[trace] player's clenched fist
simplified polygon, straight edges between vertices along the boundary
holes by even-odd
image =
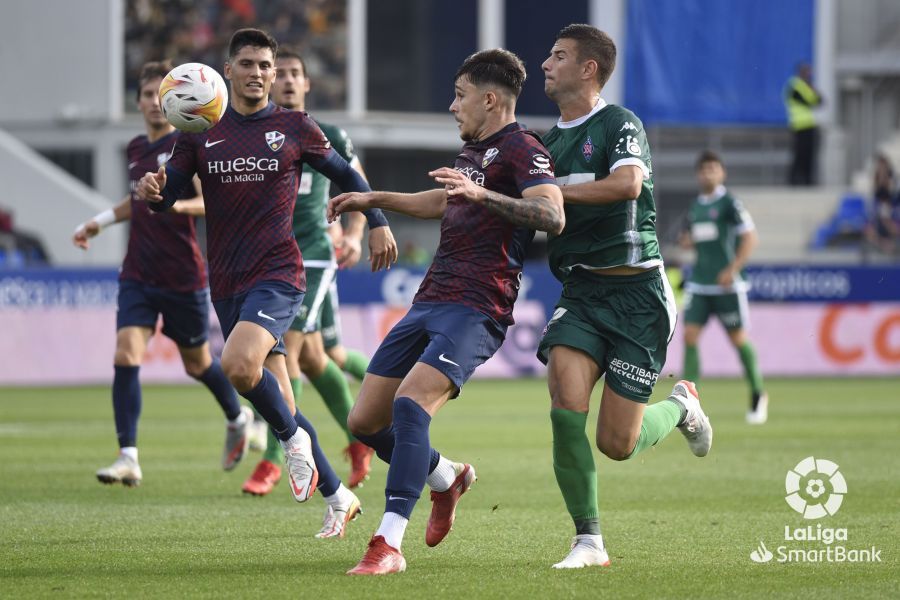
[[[148,172],[139,180],[136,190],[136,195],[142,200],[153,202],[161,202],[163,199],[161,193],[165,186],[166,182],[165,166],[161,166],[156,173]]]

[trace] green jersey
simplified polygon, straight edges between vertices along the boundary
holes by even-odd
[[[563,186],[603,179],[619,167],[627,165],[639,166],[643,173],[643,183],[639,197],[602,205],[587,205],[565,204],[566,227],[560,235],[549,237],[548,248],[550,267],[558,279],[566,279],[574,267],[599,268],[626,266],[651,268],[662,264],[655,224],[656,212],[652,193],[653,187],[650,151],[641,121],[628,109],[615,105],[607,105],[602,99],[589,114],[570,122],[560,122],[543,137],[546,146],[553,157],[558,185]]]
[[[327,267],[335,262],[332,240],[328,232],[329,225],[326,217],[326,209],[329,198],[330,180],[304,163],[302,170],[297,200],[293,217],[293,232],[301,252],[305,265]],[[349,163],[355,156],[352,143],[346,132],[338,127],[316,121],[336,151]]]
[[[685,287],[686,291],[696,294],[727,294],[746,290],[748,285],[740,274],[736,275],[734,285],[727,287],[720,286],[717,282],[718,274],[734,260],[740,235],[755,228],[750,216],[738,200],[729,194],[724,186],[720,186],[709,196],[700,196],[695,200],[688,213],[688,223],[692,240],[696,250],[696,261]]]

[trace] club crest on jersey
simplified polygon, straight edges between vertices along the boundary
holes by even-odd
[[[593,154],[594,148],[592,140],[589,135],[586,140],[582,146],[582,152],[584,157],[586,161],[590,161]]]
[[[278,131],[270,131],[265,133],[266,142],[272,151],[276,151],[280,150],[283,145],[285,141],[285,135]]]
[[[487,149],[484,155],[482,163],[482,168],[486,168],[499,154],[499,150],[494,147]]]

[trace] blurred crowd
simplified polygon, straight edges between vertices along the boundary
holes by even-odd
[[[141,65],[146,61],[170,58],[176,64],[187,62],[201,62],[214,67],[221,72],[231,34],[241,27],[258,27],[269,31],[281,45],[291,46],[304,56],[313,87],[307,98],[307,107],[321,109],[343,108],[346,102],[346,0],[134,0],[127,3],[125,68],[128,98],[134,98]]]

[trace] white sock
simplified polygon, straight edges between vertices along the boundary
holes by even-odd
[[[282,446],[286,450],[292,448],[303,447],[304,437],[305,432],[302,428],[298,427],[295,433],[291,437],[286,440],[279,440]]]
[[[604,547],[602,535],[586,534],[582,534],[575,537],[580,541],[584,540],[590,542],[599,549],[604,549]]]
[[[246,424],[247,420],[247,415],[242,409],[234,420],[226,420],[229,427],[235,428]]]
[[[120,454],[125,456],[136,462],[138,461],[138,451],[137,447],[132,446],[130,447],[124,447],[120,448]]]
[[[450,488],[457,476],[454,463],[441,455],[438,464],[434,470],[426,477],[426,482],[433,491],[440,492],[444,492]]]
[[[403,537],[409,520],[398,514],[390,512],[386,512],[378,529],[374,536],[383,536],[387,544],[399,551],[401,547]]]
[[[328,505],[335,509],[351,504],[353,493],[341,483],[335,493],[329,496],[322,496]]]

